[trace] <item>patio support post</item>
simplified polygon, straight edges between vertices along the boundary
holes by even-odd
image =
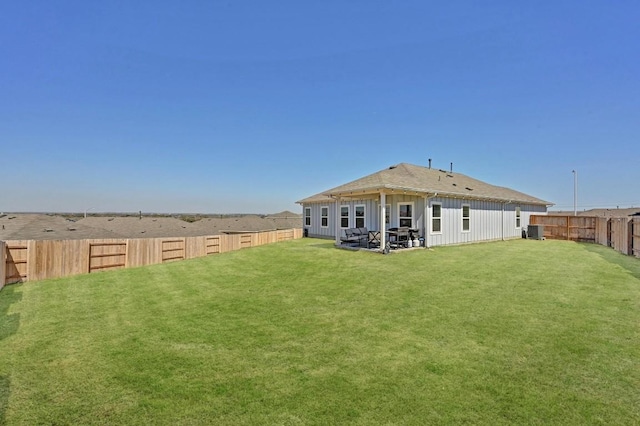
[[[340,215],[340,197],[336,197],[335,200],[336,204],[335,213],[335,243],[336,245],[340,245],[340,236],[341,238],[340,232],[341,228],[340,227],[340,222],[341,218]]]
[[[430,197],[427,193],[424,198],[424,202],[423,223],[423,232],[424,244],[424,248],[428,248],[427,237],[427,221],[429,220],[428,213],[428,201]]]
[[[385,221],[386,217],[386,194],[381,191],[380,196],[380,207],[381,205],[380,214],[380,218],[379,222],[380,226],[380,250],[383,254],[385,249],[386,243],[386,225]]]

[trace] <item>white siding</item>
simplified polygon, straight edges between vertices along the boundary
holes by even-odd
[[[307,227],[309,230],[309,236],[316,237],[327,237],[325,238],[335,237],[336,221],[336,205],[334,201],[330,203],[315,203],[305,204],[304,207],[311,207],[311,226]],[[379,229],[379,207],[378,200],[340,200],[340,206],[349,206],[349,227],[355,227],[355,205],[365,205],[365,224],[368,229],[373,230]],[[328,227],[321,227],[321,207],[328,207],[329,211],[328,222]]]
[[[390,205],[390,227],[397,227],[399,222],[398,211],[398,203],[413,202],[414,227],[418,229],[423,237],[426,224],[426,238],[428,246],[434,246],[516,238],[522,237],[522,230],[528,226],[531,214],[547,214],[546,206],[519,204],[509,204],[491,201],[447,198],[438,197],[427,199],[427,215],[425,219],[425,198],[400,194],[387,194],[386,204]],[[308,227],[310,236],[330,238],[335,238],[336,214],[335,202],[305,204],[304,207],[311,207],[311,226]],[[366,227],[370,230],[380,230],[380,209],[379,200],[369,199],[367,200],[340,200],[340,205],[349,206],[349,227],[355,227],[355,205],[366,205]],[[442,204],[441,234],[431,234],[431,206],[433,202]],[[470,206],[470,231],[462,231],[462,204]],[[321,207],[328,207],[328,227],[321,227]],[[521,227],[517,229],[515,216],[516,206],[521,208]]]
[[[527,227],[531,214],[546,214],[546,206],[539,206],[520,204],[505,204],[498,202],[478,200],[469,200],[446,198],[429,198],[427,242],[429,246],[434,246],[506,239],[521,237],[523,228]],[[435,235],[431,231],[431,203],[441,203],[442,207],[441,233]],[[468,204],[470,208],[470,228],[468,232],[462,231],[462,204]],[[521,227],[516,228],[516,207],[521,207]]]
[[[389,227],[399,227],[398,204],[403,203],[413,203],[413,227],[419,230],[421,236],[423,235],[424,219],[424,197],[420,197],[405,195],[397,195],[394,194],[386,196],[386,203],[391,206],[390,222]]]

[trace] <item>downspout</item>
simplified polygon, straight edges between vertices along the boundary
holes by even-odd
[[[501,240],[504,241],[505,241],[505,225],[504,221],[505,207],[507,204],[511,204],[512,202],[512,200],[508,200],[510,201],[504,202],[503,201],[502,206],[501,229]]]
[[[504,241],[504,220],[505,204],[507,203],[503,202],[502,204],[501,219],[501,240]]]

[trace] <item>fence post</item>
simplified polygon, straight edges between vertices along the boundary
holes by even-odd
[[[633,228],[633,218],[628,218],[627,227],[627,235],[628,233],[627,242],[627,253],[625,254],[632,256],[634,255],[633,248],[634,237]]]
[[[632,241],[631,246],[631,255],[640,258],[640,216],[634,216],[631,220],[632,233],[633,233],[631,240]]]
[[[0,241],[0,289],[2,289],[6,282],[6,244],[4,241]]]

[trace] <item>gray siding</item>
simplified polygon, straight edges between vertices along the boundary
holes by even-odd
[[[546,214],[546,206],[518,204],[505,204],[497,202],[478,200],[467,200],[447,198],[434,198],[429,200],[428,216],[429,216],[427,240],[429,246],[456,244],[514,238],[519,238],[522,234],[522,229],[528,226],[531,214]],[[431,229],[432,207],[433,203],[442,203],[441,233],[434,233]],[[470,205],[470,224],[469,231],[462,231],[462,205]],[[521,220],[520,227],[516,227],[516,206],[521,208]]]
[[[309,229],[309,235],[317,237],[335,237],[336,221],[336,202],[329,203],[315,203],[305,204],[303,210],[304,215],[304,208],[311,207],[311,227],[305,226],[303,227]],[[377,201],[369,199],[370,200],[358,200],[340,201],[339,206],[349,206],[349,228],[355,227],[355,207],[361,205],[365,205],[365,225],[369,230],[379,229],[379,205]],[[321,227],[321,207],[328,207],[329,211],[328,227]],[[303,217],[303,224],[304,226],[304,216]]]
[[[413,227],[419,229],[421,237],[425,235],[428,246],[459,244],[521,237],[523,228],[528,226],[531,214],[547,214],[546,206],[518,204],[505,204],[498,202],[478,200],[468,200],[448,198],[431,198],[427,200],[425,213],[425,198],[399,194],[386,196],[386,204],[391,206],[389,227],[399,227],[398,204],[405,202],[413,203]],[[335,238],[336,220],[336,203],[309,203],[302,207],[311,207],[311,226],[308,227],[310,236],[329,238]],[[355,205],[364,205],[366,210],[365,225],[369,230],[377,230],[381,228],[379,219],[381,208],[378,200],[370,199],[366,200],[341,201],[340,205],[349,206],[349,227],[355,227]],[[433,233],[431,229],[432,207],[433,203],[442,203],[441,233]],[[462,231],[462,205],[470,205],[470,231]],[[328,207],[328,227],[321,227],[321,207]],[[521,208],[521,226],[516,228],[516,206]]]

